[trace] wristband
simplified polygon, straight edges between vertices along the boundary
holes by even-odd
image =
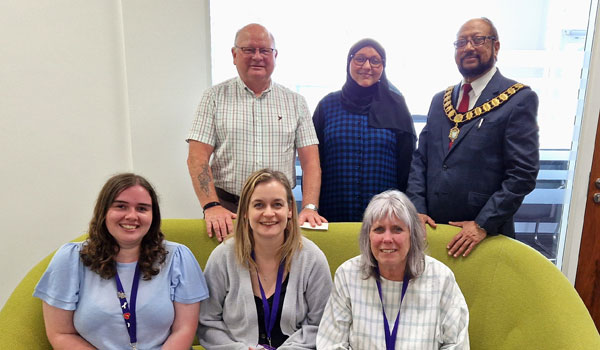
[[[203,210],[206,211],[206,210],[216,206],[220,206],[222,205],[218,202],[214,201],[215,202],[210,202],[203,206]]]

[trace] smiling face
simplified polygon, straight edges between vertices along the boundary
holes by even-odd
[[[106,213],[105,223],[108,231],[118,243],[121,248],[129,248],[139,246],[144,236],[147,234],[152,223],[153,216],[152,211],[152,200],[150,195],[146,189],[138,184],[127,188],[118,194]]]
[[[470,81],[477,79],[491,69],[495,64],[500,46],[499,40],[487,39],[481,46],[475,46],[469,41],[465,47],[455,49],[455,61],[461,74]],[[476,36],[492,36],[490,24],[480,19],[475,19],[466,22],[460,29],[456,39],[471,39]]]
[[[410,247],[410,231],[407,225],[402,221],[395,217],[388,217],[375,221],[372,225],[369,233],[371,252],[377,261],[381,276],[391,280],[402,280],[406,265],[407,257]]]
[[[381,61],[382,59],[378,52],[371,46],[367,46],[362,48],[353,55],[354,58],[350,61],[349,67],[350,75],[357,84],[363,87],[367,87],[371,86],[379,81],[382,75],[384,69],[383,64],[378,67],[373,67],[369,59],[361,65],[355,61],[355,57],[363,57],[368,59],[375,57]]]
[[[252,24],[241,29],[236,38],[235,47],[232,48],[233,61],[236,66],[239,75],[243,82],[256,93],[261,92],[269,86],[271,76],[274,70],[277,51],[264,55],[257,50],[252,54],[246,54],[239,48],[246,47],[259,49],[264,48],[275,48],[274,43],[268,31],[262,26],[256,24]],[[256,91],[254,87],[259,87],[262,91]]]
[[[247,214],[247,218],[255,240],[260,239],[280,239],[283,244],[284,238],[284,231],[287,225],[288,221],[292,216],[292,212],[287,201],[287,193],[285,187],[277,181],[273,180],[272,181],[261,183],[256,186],[251,196]]]

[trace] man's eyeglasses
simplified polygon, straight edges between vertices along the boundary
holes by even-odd
[[[255,54],[257,50],[263,56],[268,56],[273,54],[276,50],[277,49],[271,48],[264,48],[244,47],[239,47],[235,47],[239,49],[246,55],[253,55]]]
[[[362,55],[354,56],[354,55],[350,57],[352,57],[352,61],[358,66],[363,66],[368,60],[372,68],[378,68],[383,64],[383,60],[382,59],[375,56],[371,57],[367,57]]]
[[[456,48],[462,48],[466,46],[469,42],[471,43],[473,47],[475,47],[483,45],[487,39],[493,40],[497,40],[495,36],[475,36],[470,39],[460,39],[454,42],[455,49]]]

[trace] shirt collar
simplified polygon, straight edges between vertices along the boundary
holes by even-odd
[[[237,79],[238,86],[254,96],[255,96],[255,93],[244,83],[242,79],[238,76]],[[269,87],[262,92],[260,96],[261,97],[263,96],[272,90],[273,84],[273,82],[271,78],[269,85]]]
[[[497,70],[496,66],[493,66],[490,70],[480,77],[470,83],[472,88],[473,94],[475,96],[480,96],[482,92],[485,88],[496,72]],[[461,86],[467,83],[465,79],[463,78]]]

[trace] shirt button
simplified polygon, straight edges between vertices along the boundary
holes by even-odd
[[[446,170],[448,169],[448,166],[445,164],[443,164],[443,169]]]

